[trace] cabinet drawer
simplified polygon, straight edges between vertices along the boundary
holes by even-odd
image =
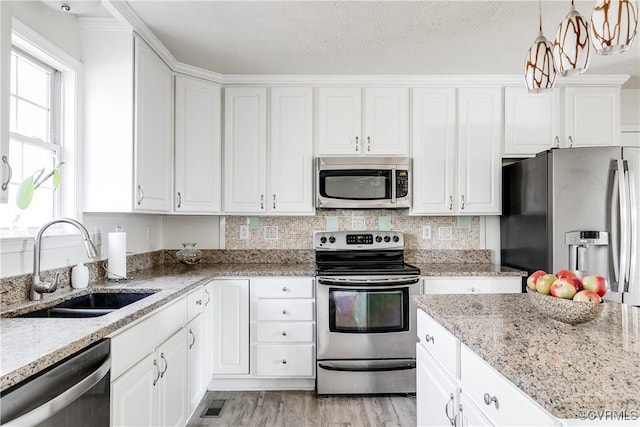
[[[184,297],[177,301],[159,309],[135,325],[111,337],[111,379],[116,378],[156,348],[160,344],[178,330],[186,323],[187,307],[187,301]]]
[[[268,323],[257,323],[257,338],[258,342],[288,343],[297,342],[306,342],[313,343],[314,322],[270,322]]]
[[[191,320],[192,318],[201,313],[202,313],[204,305],[205,299],[204,292],[204,288],[200,287],[192,291],[187,295],[188,313],[188,317],[187,321]]]
[[[283,376],[287,377],[298,376],[308,377],[313,375],[314,357],[314,346],[310,344],[302,345],[257,345],[257,375],[262,376]]]
[[[313,278],[263,278],[253,280],[258,298],[276,298],[280,299],[285,298],[313,298]]]
[[[522,278],[519,276],[510,276],[508,277],[429,277],[424,279],[424,294],[461,294],[484,293],[522,293]]]
[[[257,320],[274,320],[278,321],[291,320],[312,321],[314,316],[313,300],[262,300],[257,303]]]
[[[417,314],[417,331],[419,340],[421,344],[448,372],[453,378],[458,378],[458,367],[459,341],[450,333],[423,311],[418,309]]]
[[[461,349],[461,378],[462,390],[494,425],[508,425],[512,426],[525,425],[548,426],[553,424],[553,420],[547,412],[529,397],[473,352],[463,345]]]

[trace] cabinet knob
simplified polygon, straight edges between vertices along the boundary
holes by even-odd
[[[197,305],[202,305],[202,300],[196,300],[195,303]]]
[[[287,364],[287,363],[286,359],[283,359],[282,362],[282,364]]]
[[[435,344],[434,339],[434,337],[428,334],[426,334],[425,337],[425,342],[428,343],[429,341],[433,344]]]
[[[492,404],[490,403],[494,403],[497,410],[498,408],[499,410],[499,404],[496,396],[492,396],[488,393],[485,393],[483,397],[484,399],[484,403],[488,406]]]
[[[289,290],[286,286],[282,288],[283,293],[284,292],[288,292]]]
[[[283,315],[288,315],[289,314],[287,310],[285,308],[282,312]]]
[[[283,331],[282,334],[282,336],[287,336],[287,332],[285,331]]]

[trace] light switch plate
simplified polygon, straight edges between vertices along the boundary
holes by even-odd
[[[239,230],[239,239],[242,240],[248,240],[249,238],[249,225],[245,224],[246,225],[240,225]]]
[[[423,225],[422,228],[422,239],[430,240],[432,237],[432,229],[430,225]]]

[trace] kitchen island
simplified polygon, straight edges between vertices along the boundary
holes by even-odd
[[[474,356],[489,371],[497,373],[522,392],[537,407],[549,414],[552,424],[560,421],[567,425],[598,425],[623,424],[638,425],[640,417],[640,309],[607,301],[600,317],[591,322],[573,326],[554,321],[540,313],[531,305],[526,294],[426,295],[414,298],[419,312],[423,311],[450,334],[452,342],[459,343],[455,362],[451,362],[451,376],[461,389],[460,400],[465,403],[465,394],[475,391],[469,382],[479,375],[464,365],[466,361],[474,363]],[[477,408],[492,408],[492,394],[485,393],[484,402],[478,403]],[[418,336],[425,347],[439,343],[430,336]],[[525,425],[532,422],[523,411],[515,421]],[[504,413],[509,410],[503,399],[500,411]],[[486,381],[486,391],[491,393],[491,381]],[[418,406],[422,404],[419,389]]]

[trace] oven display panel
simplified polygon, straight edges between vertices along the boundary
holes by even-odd
[[[347,234],[346,237],[346,242],[348,245],[352,245],[373,244],[373,235],[371,234]]]

